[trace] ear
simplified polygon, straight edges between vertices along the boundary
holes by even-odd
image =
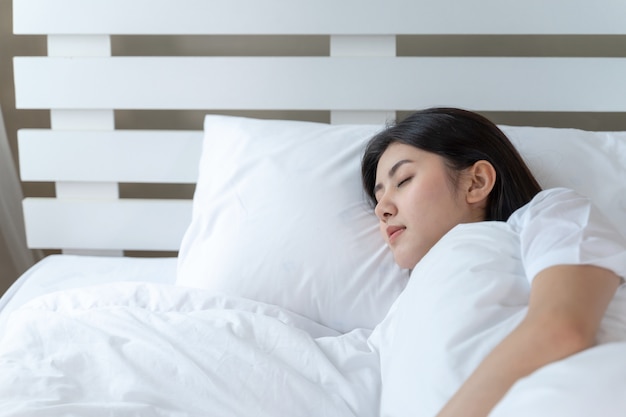
[[[496,178],[496,171],[492,164],[484,160],[479,160],[467,170],[467,175],[468,183],[466,197],[467,203],[474,204],[486,201],[490,193],[494,186]]]

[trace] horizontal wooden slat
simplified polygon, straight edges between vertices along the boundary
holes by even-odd
[[[191,219],[191,200],[136,200],[132,199],[112,200],[79,200],[43,198],[26,198],[23,203],[28,246],[32,248],[53,248],[115,250],[123,249],[134,250],[160,250],[177,251],[184,233]]]
[[[202,143],[202,131],[117,130],[113,131],[56,131],[40,129],[25,129],[18,132],[21,177],[23,181],[98,181],[149,183],[196,183],[198,172],[198,164]]]
[[[18,108],[208,109],[311,110],[404,110],[436,105],[452,105],[476,110],[521,111],[626,111],[626,58],[518,58],[346,57],[224,57],[76,58],[19,57],[15,59],[15,81]]]
[[[626,3],[622,0],[536,0],[514,1],[490,0],[473,1],[459,0],[340,0],[263,0],[14,0],[14,31],[19,34],[272,34],[521,34],[626,34]]]

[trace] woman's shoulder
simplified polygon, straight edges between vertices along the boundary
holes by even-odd
[[[514,229],[518,228],[529,220],[538,216],[546,219],[552,217],[562,218],[572,212],[578,212],[593,205],[592,201],[586,196],[570,188],[558,187],[543,190],[536,194],[531,201],[514,212],[507,221]]]
[[[565,188],[555,188],[540,192],[526,205],[514,212],[507,222],[520,237],[522,256],[525,261],[525,268],[529,277],[533,277],[541,270],[548,266],[564,264],[574,265],[585,264],[601,266],[614,271],[621,276],[626,276],[626,239],[589,198],[573,190]]]

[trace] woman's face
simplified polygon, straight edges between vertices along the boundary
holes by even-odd
[[[459,178],[457,191],[453,189],[450,178],[450,171],[442,157],[406,144],[392,143],[382,155],[377,166],[375,192],[377,203],[375,212],[380,221],[380,230],[385,240],[391,249],[397,264],[402,267],[411,269],[435,244],[439,239],[457,224],[472,221],[472,213],[462,191],[465,183],[462,174]]]

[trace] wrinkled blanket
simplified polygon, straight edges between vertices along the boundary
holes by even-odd
[[[0,342],[0,416],[207,416],[375,416],[378,412],[380,377],[378,354],[367,344],[370,331],[359,330],[343,335],[274,306],[239,298],[171,286],[142,283],[120,283],[56,293],[41,297],[12,313]]]
[[[435,281],[414,279],[390,311],[386,319],[372,331],[361,329],[342,334],[278,307],[236,297],[166,285],[142,283],[117,283],[59,292],[37,298],[11,313],[0,339],[0,417],[111,416],[263,416],[368,417],[433,416],[494,345],[516,325],[525,309],[523,295],[517,304],[499,304],[504,291],[510,299],[511,288],[524,295],[523,287],[515,287],[516,277],[498,274],[498,279],[467,280],[467,273],[458,273],[459,280],[435,286]],[[609,342],[544,367],[518,382],[493,411],[492,417],[623,416],[626,409],[626,341]],[[451,305],[450,291],[460,294]],[[475,297],[468,296],[475,287]]]

